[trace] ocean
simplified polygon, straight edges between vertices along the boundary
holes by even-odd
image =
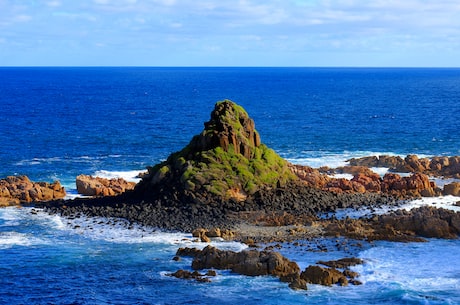
[[[460,155],[460,69],[350,68],[186,68],[97,67],[61,68],[43,67],[17,68],[0,68],[0,179],[9,175],[26,175],[33,181],[61,181],[71,198],[76,196],[75,176],[82,174],[124,178],[135,182],[138,173],[163,160],[171,153],[179,150],[201,131],[217,101],[229,99],[243,106],[254,120],[262,141],[291,162],[313,166],[342,166],[352,157],[387,154],[392,155],[447,156]],[[336,239],[315,241],[324,244],[328,251],[313,251],[309,241],[301,241],[299,246],[284,244],[280,252],[304,268],[319,261],[354,256],[362,258],[365,263],[352,269],[360,273],[361,286],[333,287],[310,285],[308,291],[294,291],[273,277],[247,277],[220,270],[211,283],[179,280],[166,275],[179,269],[190,269],[191,259],[172,260],[178,247],[205,247],[205,243],[196,243],[188,232],[163,232],[154,228],[131,226],[122,220],[77,218],[67,219],[26,208],[2,208],[0,212],[0,304],[372,304],[460,304],[460,266],[457,262],[460,249],[460,241],[431,239],[426,243],[363,242],[363,247],[338,248]],[[436,204],[450,208],[460,197],[447,197],[415,201],[411,204]],[[239,251],[247,247],[239,243],[214,240],[213,246]]]

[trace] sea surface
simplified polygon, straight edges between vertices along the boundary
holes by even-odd
[[[61,181],[71,198],[76,196],[75,177],[80,174],[116,177],[136,181],[136,175],[186,145],[194,135],[201,131],[217,101],[229,99],[243,106],[254,120],[262,141],[291,162],[317,167],[325,165],[332,167],[344,165],[352,157],[387,154],[394,155],[445,156],[460,155],[460,69],[344,68],[51,68],[0,68],[0,179],[9,175],[26,175],[33,181]],[[62,218],[28,208],[2,208],[0,212],[0,304],[364,304],[460,304],[460,240],[430,240],[426,243],[403,243],[379,242],[357,246],[337,247],[338,240],[300,241],[298,246],[284,244],[280,252],[304,268],[319,261],[354,256],[364,259],[365,263],[352,269],[360,273],[361,286],[333,287],[310,285],[308,291],[294,291],[273,277],[247,277],[220,270],[210,284],[172,278],[166,275],[179,269],[190,269],[191,259],[186,258],[178,262],[172,260],[178,247],[205,247],[205,243],[196,243],[188,232],[163,232],[157,229],[130,225],[121,220],[112,219]],[[424,204],[452,207],[460,198],[449,196],[415,201],[407,207]],[[243,250],[246,245],[216,240],[212,244],[222,249]],[[437,179],[438,184],[449,182]],[[383,174],[386,169],[375,169]]]

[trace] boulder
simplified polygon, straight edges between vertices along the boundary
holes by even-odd
[[[342,178],[338,178],[340,179],[331,179],[323,188],[324,190],[336,192],[362,193],[365,193],[366,191],[365,187],[361,184],[355,181]]]
[[[87,196],[113,196],[124,193],[125,191],[134,189],[136,183],[132,182],[129,182],[121,178],[117,178],[109,179],[99,177],[95,177],[88,175],[80,175],[76,177],[76,184],[78,193]]]
[[[362,173],[359,173],[353,177],[351,181],[361,184],[365,189],[366,191],[373,192],[380,192],[381,190],[381,185],[380,176],[372,174],[370,175]]]
[[[186,270],[181,269],[173,273],[166,275],[182,279],[194,279],[199,282],[211,282],[210,278],[208,277],[212,277],[216,276],[216,274],[213,270],[209,270],[206,274],[202,274],[196,271],[191,272]]]
[[[444,209],[439,209],[427,206],[424,206],[419,208],[413,209],[409,212],[399,211],[379,216],[379,222],[381,226],[394,228],[394,229],[408,234],[431,238],[457,238],[460,233],[460,213]]]
[[[338,284],[342,286],[348,286],[348,280],[345,275],[341,272],[333,268],[325,268],[318,266],[313,265],[308,267],[300,274],[300,278],[304,280],[308,283],[314,284],[318,284],[327,286],[331,286],[335,284]]]
[[[445,185],[443,189],[443,195],[447,195],[460,196],[460,182],[452,182],[452,183]]]
[[[406,196],[433,196],[437,193],[435,191],[436,185],[430,182],[428,176],[422,173],[415,173],[408,177],[401,177],[400,175],[392,173],[387,173],[383,178],[381,186],[382,191],[386,192],[403,197]]]
[[[289,169],[300,179],[308,185],[314,187],[318,189],[322,189],[331,179],[327,174],[322,173],[318,170],[307,166],[293,164],[289,164]]]
[[[60,182],[56,181],[52,183],[44,182],[33,182],[26,176],[9,176],[4,179],[0,179],[0,205],[13,205],[23,203],[42,201],[47,201],[64,198],[66,194],[64,187],[61,186]]]
[[[407,155],[405,159],[405,171],[410,172],[419,172],[423,173],[424,172],[428,169],[430,168],[430,162],[428,158],[425,158],[419,159],[417,155]]]
[[[350,258],[343,258],[338,260],[328,261],[319,261],[316,263],[329,267],[339,269],[346,269],[352,266],[363,264],[363,260],[358,258],[352,257]]]

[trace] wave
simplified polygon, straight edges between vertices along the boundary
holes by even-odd
[[[53,227],[58,230],[71,234],[77,234],[89,239],[103,241],[112,243],[131,244],[147,243],[186,247],[203,248],[209,244],[217,247],[221,249],[227,249],[235,251],[240,251],[248,247],[241,243],[230,241],[226,241],[220,238],[215,238],[209,243],[200,242],[189,233],[177,232],[166,232],[153,228],[131,223],[123,219],[99,217],[91,217],[81,216],[73,218],[66,218],[55,215],[49,216],[44,212],[40,210],[34,210],[38,217],[46,216],[48,222],[53,223]]]
[[[124,180],[132,182],[138,182],[142,179],[138,177],[140,173],[145,172],[145,170],[140,170],[120,171],[119,171],[97,170],[99,171],[94,172],[93,176],[109,179],[123,178]]]
[[[400,155],[392,152],[384,152],[362,151],[346,151],[338,153],[339,152],[321,152],[304,151],[299,153],[280,153],[285,159],[294,164],[304,165],[309,166],[315,168],[326,166],[331,168],[335,168],[344,166],[349,165],[348,159],[356,158],[360,158],[370,156],[377,156],[381,155],[398,156],[405,157],[404,155]]]
[[[28,234],[11,231],[6,232],[0,232],[0,249],[7,249],[16,246],[28,247],[32,246],[49,244],[49,242],[43,239],[38,238],[33,236],[32,234]]]
[[[438,300],[455,298],[459,300],[458,289],[460,286],[460,280],[458,276],[460,273],[460,265],[453,263],[457,260],[456,254],[460,245],[459,240],[430,240],[430,243],[408,243],[408,244],[385,242],[378,242],[376,246],[363,251],[359,256],[365,260],[365,264],[353,267],[353,270],[359,272],[361,275],[359,279],[368,289],[385,290],[402,290],[407,298],[414,299],[427,299]]]

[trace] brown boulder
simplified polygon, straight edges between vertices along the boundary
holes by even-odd
[[[337,192],[339,193],[343,192],[352,193],[356,192],[359,193],[365,193],[366,191],[365,187],[361,184],[355,181],[350,180],[342,178],[338,179],[332,179],[325,185],[323,189],[329,191]]]
[[[58,181],[52,183],[42,182],[33,182],[26,176],[9,176],[4,179],[0,179],[0,205],[12,205],[22,203],[41,201],[47,201],[57,199],[61,199],[65,197],[66,193],[64,189]]]
[[[402,196],[433,196],[437,193],[435,191],[436,185],[430,182],[428,176],[422,173],[415,173],[408,177],[401,177],[400,175],[392,173],[387,173],[383,178],[381,186],[382,191]]]
[[[405,159],[404,159],[406,163],[405,166],[406,171],[411,172],[424,172],[428,169],[430,168],[430,162],[428,158],[425,158],[419,159],[417,155],[407,155]]]
[[[213,268],[220,269],[229,269],[240,274],[253,276],[260,275],[269,275],[280,276],[299,272],[300,270],[296,263],[290,261],[277,252],[273,252],[252,250],[237,252],[220,250],[214,247],[207,246],[195,257],[192,264],[192,268],[196,270]]]
[[[133,182],[129,182],[121,178],[108,179],[99,177],[95,177],[88,175],[80,175],[76,177],[76,184],[78,193],[87,196],[112,196],[120,194],[128,190],[134,189],[135,183]]]
[[[289,164],[289,169],[299,178],[304,182],[309,185],[315,188],[322,188],[332,179],[327,175],[319,171],[319,170],[306,166],[291,164]]]
[[[378,167],[384,167],[389,168],[393,170],[398,169],[403,169],[404,171],[405,160],[398,156],[379,155],[381,156],[374,156],[359,158],[355,158],[348,160],[349,164],[353,166]]]
[[[342,286],[348,286],[348,280],[345,275],[341,272],[333,268],[325,268],[318,266],[309,266],[301,273],[300,278],[306,281],[307,283],[324,285],[328,286],[332,286],[334,284],[338,284]]]
[[[351,181],[358,183],[364,186],[364,187],[366,191],[375,192],[379,192],[381,191],[381,187],[380,176],[377,175],[379,174],[371,175],[367,175],[362,173],[358,173],[360,174],[355,175]]]
[[[443,195],[447,195],[460,196],[460,182],[454,182],[444,186],[443,191]]]
[[[387,227],[389,226],[399,231],[409,234],[432,238],[456,238],[460,232],[460,213],[444,209],[437,209],[432,207],[425,206],[415,209],[413,209],[409,212],[400,211],[380,216],[379,219],[380,224]]]

